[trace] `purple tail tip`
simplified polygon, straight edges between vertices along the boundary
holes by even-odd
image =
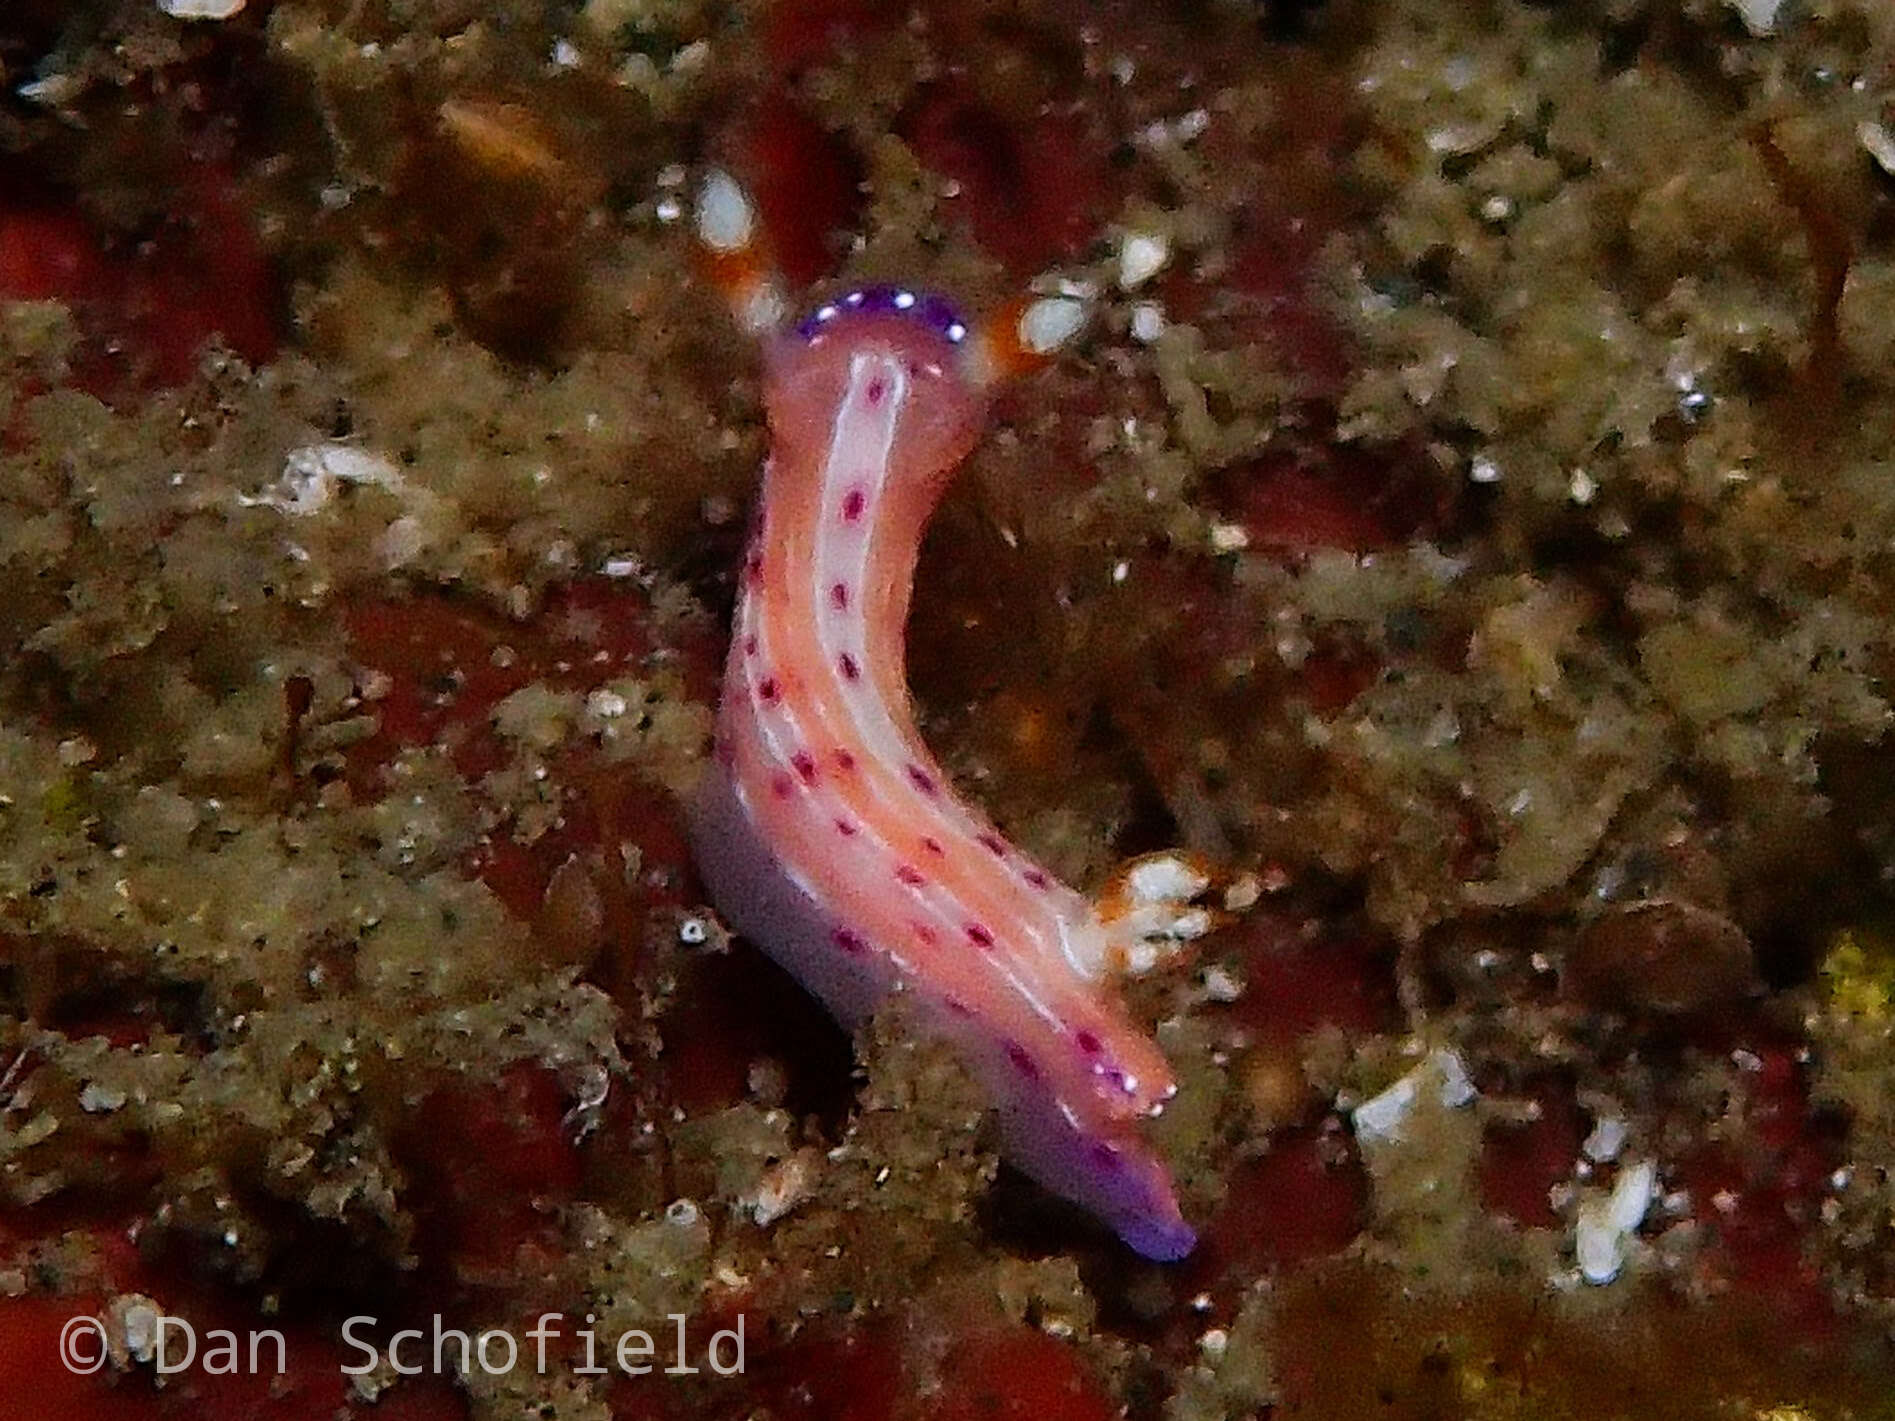
[[[1181,1261],[1194,1250],[1197,1242],[1197,1233],[1182,1219],[1146,1218],[1120,1220],[1117,1230],[1123,1242],[1141,1256],[1156,1262],[1171,1263]]]

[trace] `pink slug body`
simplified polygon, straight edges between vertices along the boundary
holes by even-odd
[[[1144,1256],[1173,1261],[1194,1247],[1166,1171],[1138,1135],[1138,1121],[1159,1111],[1174,1089],[1164,1057],[1122,1012],[1106,979],[1107,937],[1092,904],[1005,842],[982,815],[958,799],[912,723],[902,641],[924,523],[985,422],[986,393],[966,372],[966,329],[938,299],[877,288],[853,293],[776,339],[768,358],[766,400],[773,445],[739,591],[712,763],[692,809],[696,859],[721,911],[853,1027],[894,989],[908,991],[994,1096],[1007,1156],[1046,1187],[1091,1209]]]

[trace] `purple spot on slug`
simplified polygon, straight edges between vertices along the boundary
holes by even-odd
[[[1123,1161],[1119,1149],[1107,1143],[1101,1142],[1093,1145],[1089,1153],[1095,1167],[1105,1170],[1115,1171],[1122,1167]]]
[[[847,584],[838,581],[830,589],[830,600],[833,607],[839,611],[846,610],[849,600]]]
[[[762,580],[763,568],[763,561],[761,555],[757,553],[751,553],[745,560],[745,571],[748,581],[753,585],[759,584]]]
[[[866,496],[863,490],[856,488],[849,491],[842,501],[841,509],[843,520],[854,523],[860,519],[866,507]]]
[[[916,789],[925,795],[934,796],[939,792],[935,780],[918,766],[910,764],[906,768],[907,776]]]
[[[857,661],[849,652],[839,654],[838,661],[838,669],[844,678],[852,682],[858,679],[860,673]]]
[[[720,740],[716,746],[715,753],[718,763],[727,769],[735,766],[736,756],[735,747],[729,742]]]
[[[832,935],[832,939],[837,947],[843,951],[852,955],[860,955],[866,951],[866,944],[860,935],[848,928],[836,928]]]
[[[977,836],[977,841],[997,857],[1004,857],[1007,852],[1007,844],[996,835],[990,832],[984,832]]]
[[[965,926],[966,936],[978,946],[985,950],[994,948],[995,940],[990,930],[981,923],[970,923]]]
[[[1089,1055],[1097,1054],[1102,1048],[1102,1044],[1097,1035],[1090,1031],[1082,1029],[1075,1034],[1075,1041],[1081,1051]]]
[[[845,772],[854,771],[857,762],[853,753],[845,748],[840,748],[835,751],[834,760],[837,768]]]
[[[958,998],[949,996],[944,1001],[944,1006],[950,1014],[963,1018],[971,1018],[974,1014],[972,1008]]]
[[[789,775],[779,772],[772,777],[772,790],[777,797],[787,799],[795,792],[795,782]]]
[[[1039,1080],[1041,1073],[1039,1067],[1022,1045],[1016,1042],[1008,1042],[1005,1048],[1009,1061],[1020,1074],[1031,1080]]]
[[[753,657],[758,654],[759,644],[758,639],[753,633],[745,637],[743,644],[743,651],[746,656]]]
[[[839,834],[845,837],[853,837],[859,832],[856,825],[847,819],[837,818],[834,824]]]
[[[805,751],[798,750],[791,755],[790,762],[793,768],[805,784],[814,785],[817,775],[817,767],[812,757]]]
[[[871,405],[878,405],[886,394],[885,382],[878,379],[871,382],[866,391],[866,398]]]
[[[774,704],[779,700],[781,692],[780,682],[773,676],[766,676],[758,683],[757,690],[759,698],[766,704]]]
[[[899,864],[896,870],[896,876],[900,882],[911,887],[919,887],[925,885],[926,881],[925,877],[910,864]]]
[[[1022,875],[1025,882],[1036,889],[1043,891],[1050,886],[1050,881],[1047,875],[1037,867],[1032,867],[1024,871]]]
[[[945,850],[942,844],[932,836],[926,836],[921,841],[924,848],[932,854],[939,856],[945,856]]]

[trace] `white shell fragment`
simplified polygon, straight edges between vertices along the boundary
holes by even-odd
[[[1120,245],[1117,281],[1120,288],[1129,291],[1142,285],[1163,270],[1170,258],[1170,247],[1166,237],[1159,233],[1131,232],[1125,235]]]
[[[1152,344],[1162,336],[1167,326],[1163,308],[1155,301],[1139,301],[1132,306],[1129,328],[1133,338],[1143,344]]]
[[[1857,139],[1885,174],[1895,177],[1895,135],[1886,124],[1865,119],[1857,125]]]
[[[328,443],[298,447],[286,456],[284,471],[275,485],[256,495],[239,495],[240,506],[266,506],[296,517],[317,513],[330,502],[339,484],[373,484],[396,492],[403,487],[402,476],[394,464],[381,455],[343,444]]]
[[[1033,355],[1047,355],[1071,340],[1084,326],[1088,312],[1085,302],[1075,297],[1057,296],[1039,299],[1030,304],[1019,318],[1017,333],[1021,347]]]
[[[1451,1049],[1439,1047],[1430,1051],[1418,1064],[1377,1095],[1362,1103],[1350,1115],[1358,1139],[1369,1141],[1390,1141],[1398,1138],[1426,1088],[1432,1088],[1438,1105],[1452,1110],[1467,1105],[1477,1096],[1460,1056]]]
[[[1596,1164],[1616,1160],[1627,1138],[1628,1132],[1626,1122],[1618,1117],[1604,1116],[1599,1119],[1582,1144],[1582,1152],[1586,1158]]]
[[[1126,874],[1125,885],[1131,897],[1138,903],[1145,904],[1169,901],[1188,901],[1204,891],[1210,884],[1209,877],[1180,856],[1160,853],[1143,857],[1132,866]]]
[[[1730,8],[1736,11],[1751,35],[1756,38],[1763,38],[1774,33],[1779,12],[1782,7],[1783,0],[1725,0]]]
[[[165,14],[174,18],[188,20],[224,20],[234,17],[245,8],[246,0],[158,0],[158,8]]]
[[[1656,1163],[1645,1161],[1622,1169],[1609,1193],[1587,1199],[1577,1210],[1574,1239],[1575,1259],[1583,1279],[1594,1286],[1614,1281],[1623,1269],[1631,1242],[1647,1213],[1657,1182]]]
[[[726,254],[742,250],[752,242],[756,224],[755,210],[740,185],[727,173],[720,169],[712,169],[706,175],[699,194],[696,224],[699,237],[713,251]]]

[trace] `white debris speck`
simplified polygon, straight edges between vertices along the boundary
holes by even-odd
[[[48,107],[56,107],[70,102],[79,97],[87,85],[81,76],[66,71],[55,71],[18,85],[14,91],[22,100]]]
[[[1129,325],[1130,332],[1135,339],[1144,344],[1153,344],[1163,335],[1168,325],[1162,308],[1156,301],[1140,301],[1132,307]]]
[[[812,1193],[819,1157],[814,1150],[802,1150],[766,1169],[752,1195],[745,1202],[757,1225],[767,1226],[791,1212]]]
[[[1246,528],[1240,524],[1230,523],[1213,524],[1209,532],[1209,538],[1213,551],[1220,553],[1240,552],[1249,546],[1250,536]]]
[[[577,47],[569,39],[559,38],[553,45],[550,56],[550,64],[557,69],[570,69],[578,67],[581,62],[581,56]]]
[[[222,20],[232,18],[244,9],[246,0],[158,0],[158,8],[165,14],[177,19],[194,20]]]
[[[1146,856],[1131,867],[1126,875],[1125,884],[1129,896],[1137,903],[1184,902],[1194,898],[1209,886],[1210,879],[1181,856],[1167,853]]]
[[[1626,1140],[1628,1131],[1625,1120],[1611,1116],[1603,1116],[1595,1124],[1582,1145],[1582,1150],[1587,1159],[1595,1163],[1604,1163],[1616,1159]]]
[[[1137,288],[1163,270],[1170,258],[1169,240],[1162,233],[1130,232],[1123,237],[1120,246],[1117,281],[1121,289],[1129,291]]]
[[[120,1109],[126,1102],[127,1097],[122,1089],[106,1086],[94,1081],[88,1081],[80,1091],[79,1102],[82,1109],[91,1113],[104,1113]]]
[[[1588,1199],[1580,1205],[1575,1223],[1574,1254],[1581,1276],[1589,1283],[1599,1285],[1613,1281],[1622,1271],[1632,1238],[1643,1221],[1654,1194],[1657,1177],[1656,1163],[1646,1161],[1623,1168],[1609,1193]]]
[[[1206,996],[1211,1000],[1223,1003],[1235,1002],[1243,996],[1245,988],[1243,980],[1222,966],[1213,966],[1205,971],[1203,980]]]
[[[1474,1099],[1476,1092],[1459,1055],[1449,1048],[1434,1048],[1417,1065],[1377,1095],[1357,1107],[1350,1115],[1358,1138],[1374,1141],[1396,1140],[1426,1086],[1432,1085],[1439,1105],[1450,1109],[1462,1107]]]
[[[414,561],[425,548],[426,538],[421,522],[413,517],[405,516],[392,520],[377,543],[383,566],[390,570],[398,569]]]
[[[699,1221],[700,1211],[694,1200],[687,1198],[680,1198],[667,1205],[665,1212],[666,1221],[675,1227],[686,1228],[694,1227]]]
[[[240,506],[267,506],[290,515],[305,516],[318,512],[329,503],[339,484],[373,484],[393,491],[402,489],[403,478],[394,464],[381,455],[342,444],[327,443],[296,448],[286,456],[284,470],[276,485],[254,496],[239,495]]]
[[[1725,0],[1732,10],[1736,11],[1753,37],[1762,38],[1774,33],[1777,18],[1782,6],[1782,0]]]
[[[788,314],[787,302],[773,282],[760,281],[753,284],[749,291],[744,294],[737,314],[740,322],[746,330],[754,334],[772,330],[781,325]]]
[[[700,191],[697,213],[697,230],[702,241],[714,251],[728,253],[743,249],[751,242],[755,226],[755,213],[749,199],[735,180],[721,169],[712,169],[706,176]]]
[[[1019,318],[1017,334],[1022,348],[1034,355],[1048,355],[1074,337],[1084,325],[1087,317],[1087,308],[1084,300],[1067,296],[1042,298],[1030,304]]]
[[[607,688],[601,688],[590,693],[586,702],[588,712],[597,718],[606,719],[614,718],[624,715],[628,707],[628,702],[622,694]]]
[[[120,1294],[111,1300],[104,1314],[106,1348],[115,1365],[123,1369],[133,1361],[148,1362],[153,1358],[157,1341],[158,1325],[165,1310],[153,1299],[141,1293]]]
[[[1895,135],[1886,124],[1870,120],[1864,120],[1857,126],[1857,136],[1860,143],[1885,173],[1895,177]]]

